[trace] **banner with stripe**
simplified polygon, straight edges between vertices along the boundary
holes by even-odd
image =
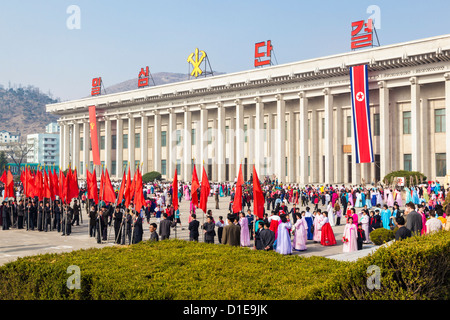
[[[351,94],[352,98],[352,114],[354,134],[354,143],[356,159],[356,163],[370,163],[374,161],[372,141],[370,119],[369,94],[368,83],[368,74],[367,65],[360,65],[358,66],[350,67]]]

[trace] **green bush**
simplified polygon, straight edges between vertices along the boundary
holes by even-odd
[[[370,232],[370,240],[376,245],[381,245],[395,239],[395,233],[391,230],[390,230],[383,228],[379,228]]]
[[[264,300],[329,299],[449,299],[449,286],[450,232],[440,232],[435,234],[406,239],[378,249],[375,253],[355,262],[343,262],[316,256],[306,258],[297,256],[283,256],[275,252],[264,252],[243,248],[175,240],[168,240],[150,243],[145,241],[131,246],[119,246],[73,251],[68,253],[39,255],[19,259],[0,267],[0,299],[29,300],[41,299],[86,300],[137,300],[141,299],[198,300]],[[381,269],[381,289],[370,290],[366,283],[368,277],[367,268],[374,265]],[[81,289],[68,289],[66,283],[69,276],[66,269],[73,264],[80,268]]]
[[[332,283],[328,283],[319,296],[325,299],[388,300],[426,300],[430,299],[437,300],[450,300],[450,234],[447,230],[429,235],[412,237],[401,241],[395,241],[388,246],[382,247],[373,253],[344,268],[341,273],[342,277]],[[379,288],[373,288],[367,283],[374,284],[373,279],[375,275],[372,268],[378,268],[380,275]]]
[[[153,182],[154,180],[161,181],[162,177],[161,173],[154,171],[150,172],[149,172],[143,175],[142,178],[143,183]]]
[[[419,184],[427,182],[427,177],[422,173],[416,171],[412,171],[398,170],[399,171],[395,171],[388,174],[384,177],[383,182],[388,185],[392,184],[394,182],[395,184],[395,178],[400,177],[404,177],[405,179],[405,186],[409,187],[411,184],[411,176],[412,178],[412,185],[416,185],[417,181]]]

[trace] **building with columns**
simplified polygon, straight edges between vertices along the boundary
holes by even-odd
[[[106,95],[47,105],[45,110],[59,116],[61,148],[60,157],[61,168],[66,168],[70,164],[84,176],[86,166],[92,170],[88,107],[95,104],[97,112],[97,123],[101,160],[113,177],[120,179],[128,163],[133,173],[136,165],[141,165],[143,172],[158,171],[171,181],[176,167],[179,180],[191,181],[193,164],[200,174],[203,164],[211,181],[234,181],[241,163],[245,179],[249,179],[254,164],[260,177],[265,175],[276,176],[279,181],[290,183],[355,183],[379,181],[391,171],[403,169],[422,172],[430,179],[439,179],[443,182],[450,168],[450,135],[446,133],[450,116],[450,34],[403,43],[367,49],[286,64]],[[375,163],[356,164],[354,154],[349,67],[368,63],[370,115]]]

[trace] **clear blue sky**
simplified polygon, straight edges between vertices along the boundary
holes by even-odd
[[[254,42],[272,40],[277,61],[281,64],[350,51],[350,33],[352,21],[366,19],[371,15],[365,11],[371,4],[380,7],[381,29],[377,31],[382,45],[386,45],[450,33],[450,1],[442,0],[399,1],[363,0],[356,1],[250,0],[211,0],[117,1],[95,0],[83,1],[47,0],[43,1],[31,0],[11,1],[1,0],[0,7],[0,83],[6,87],[10,84],[33,85],[64,100],[76,99],[90,94],[91,78],[102,75],[105,87],[136,77],[141,67],[149,66],[152,73],[165,72],[188,73],[187,56],[197,47],[207,52],[214,70],[228,73],[253,69]],[[70,5],[79,5],[81,30],[69,30],[65,23],[71,14],[65,12]]]

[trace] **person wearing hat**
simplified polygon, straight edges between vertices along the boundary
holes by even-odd
[[[73,211],[73,220],[71,224],[73,226],[76,221],[76,225],[79,226],[80,215],[81,213],[81,208],[79,204],[78,204],[76,199],[74,200]]]
[[[25,213],[25,206],[22,199],[18,201],[20,202],[19,203],[17,207],[17,221],[18,229],[23,229],[23,225]]]
[[[2,225],[2,230],[9,230],[10,222],[9,223],[10,218],[9,209],[8,205],[6,201],[4,201],[3,200],[1,209]]]

